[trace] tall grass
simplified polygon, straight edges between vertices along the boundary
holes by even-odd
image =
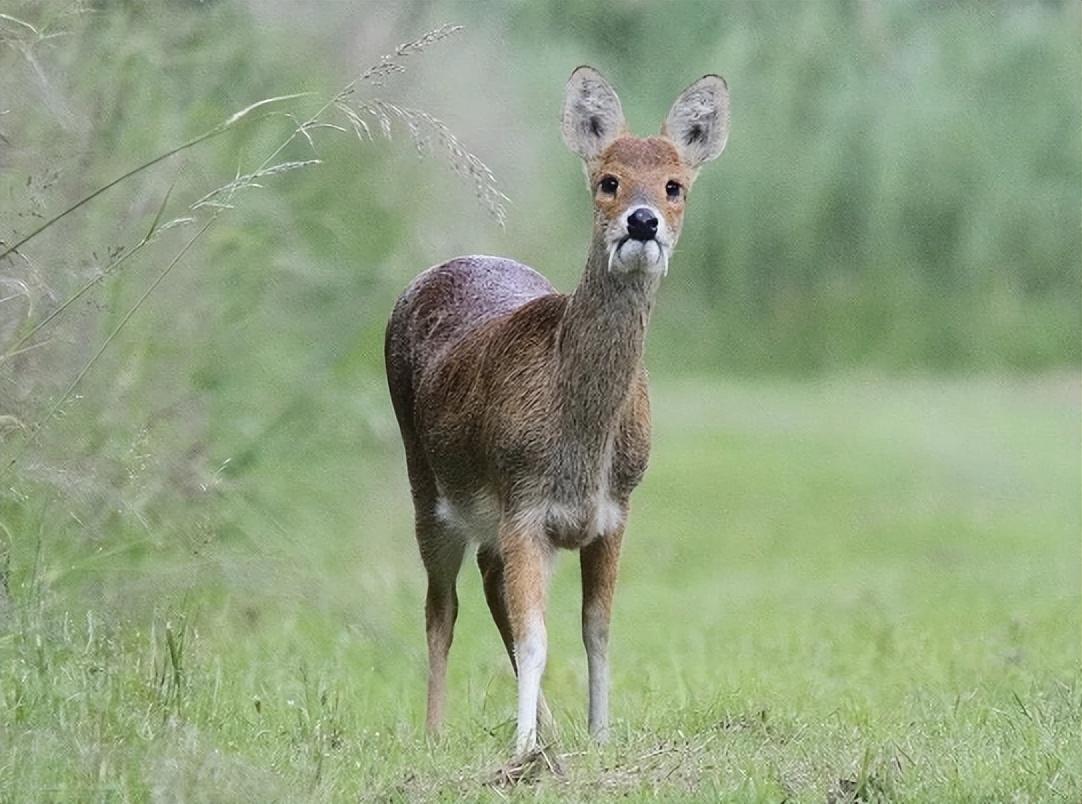
[[[7,203],[0,212],[0,467],[0,662],[5,667],[4,731],[37,736],[23,750],[40,759],[62,741],[49,719],[97,721],[81,738],[94,745],[172,732],[191,715],[194,688],[208,681],[187,656],[209,589],[224,596],[259,580],[282,538],[251,471],[291,429],[307,430],[310,450],[346,431],[344,442],[372,441],[363,424],[377,406],[360,394],[353,420],[313,429],[342,399],[296,379],[326,377],[343,359],[335,344],[312,351],[312,339],[289,332],[291,318],[325,295],[312,322],[341,340],[355,334],[353,277],[328,277],[309,252],[328,240],[303,231],[335,195],[340,204],[363,209],[376,198],[363,177],[406,175],[421,168],[379,141],[401,140],[464,177],[497,227],[506,214],[493,172],[434,114],[396,100],[393,87],[422,53],[461,30],[447,24],[398,46],[343,86],[324,86],[322,74],[279,63],[238,7],[141,4],[109,9],[25,4],[0,17],[0,96],[15,102],[2,110],[0,184]],[[316,782],[326,741],[334,741],[334,701],[315,689],[296,725],[300,741],[312,744]],[[48,786],[45,762],[19,785],[49,797],[153,790],[87,778]],[[117,651],[133,657],[126,680],[103,668]],[[371,254],[394,247],[388,233],[365,241]],[[328,166],[351,185],[345,191],[316,172]],[[8,788],[13,770],[0,766],[0,787]],[[143,716],[130,719],[132,700],[144,702]],[[277,82],[305,91],[284,96]],[[262,337],[269,321],[281,340]],[[169,68],[152,69],[165,53]]]
[[[117,338],[193,247],[222,217],[244,201],[246,194],[289,173],[322,164],[314,153],[331,137],[352,132],[367,145],[372,142],[372,127],[389,140],[399,122],[422,155],[432,150],[434,139],[449,165],[472,182],[478,199],[500,223],[505,216],[504,201],[491,170],[434,115],[370,94],[406,69],[406,61],[460,30],[447,24],[401,45],[327,97],[312,112],[293,109],[304,93],[257,100],[179,145],[143,157],[143,161],[98,184],[56,170],[41,188],[60,198],[35,194],[34,172],[47,153],[45,148],[17,148],[9,176],[9,194],[17,201],[10,219],[14,226],[0,250],[4,286],[15,289],[4,301],[9,314],[0,365],[17,393],[4,396],[5,456],[0,471],[8,478],[17,471],[24,481],[50,471],[41,432],[76,406],[85,454],[93,461],[102,458],[101,439],[111,439],[116,431],[107,426],[109,373],[136,357],[131,350],[158,346],[152,334],[137,345]],[[84,100],[77,80],[60,85],[63,68],[80,64],[79,49],[113,42],[118,26],[137,36],[144,9],[101,15],[81,7],[50,15],[41,9],[32,23],[8,13],[1,18],[15,87],[20,69],[38,75],[43,91],[68,106]],[[289,123],[288,133],[251,168],[238,168],[232,179],[204,193],[182,172],[163,176],[159,165],[185,157],[198,164],[206,159],[213,140],[248,124],[265,129],[276,119]],[[55,109],[24,106],[7,129],[6,141],[30,143],[45,130],[63,131]],[[115,243],[101,242],[101,219],[130,209],[140,203],[144,234],[136,240],[124,233]],[[90,372],[104,358],[113,358],[90,397],[79,394]],[[111,137],[91,124],[78,145],[96,154],[102,140]],[[200,31],[209,21],[191,9],[172,16]],[[148,282],[133,276],[141,266],[160,259],[164,267]],[[144,403],[150,377],[134,377],[133,397]],[[79,451],[66,432],[59,437],[66,461]],[[88,312],[82,305],[104,291],[110,304]],[[93,237],[79,249],[68,228],[74,218],[76,229]],[[211,261],[204,252],[193,259],[205,262],[189,271],[199,282]],[[11,180],[23,170],[29,174],[20,199]],[[150,427],[143,414],[133,439],[146,438]],[[151,101],[160,106],[169,94],[157,85]],[[173,447],[191,450],[193,437],[186,433]],[[239,146],[252,147],[254,136],[249,129]],[[147,187],[161,187],[156,207],[148,204],[155,191]],[[58,135],[51,147],[74,147]],[[106,175],[96,158],[90,162],[95,174]],[[134,102],[119,89],[117,102]],[[127,457],[139,459],[134,440]],[[83,342],[78,345],[62,341],[74,337]],[[48,263],[48,277],[39,267]],[[111,64],[98,65],[106,73]]]

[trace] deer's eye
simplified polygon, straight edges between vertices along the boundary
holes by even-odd
[[[615,194],[618,188],[619,184],[618,180],[612,176],[605,176],[599,183],[599,188],[601,192],[608,194]]]
[[[666,192],[670,200],[674,200],[678,199],[681,193],[682,187],[677,181],[669,181],[666,185]]]

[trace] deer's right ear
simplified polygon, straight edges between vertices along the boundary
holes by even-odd
[[[565,142],[571,151],[588,161],[598,156],[627,127],[618,96],[611,86],[599,72],[588,66],[580,66],[571,75],[567,84],[562,113],[562,134]]]
[[[671,138],[689,167],[697,170],[704,162],[717,158],[723,151],[727,142],[729,123],[729,96],[727,84],[722,77],[711,74],[703,77],[684,90],[673,105],[662,128],[662,133]]]

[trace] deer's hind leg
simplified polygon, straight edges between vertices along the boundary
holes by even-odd
[[[477,552],[477,561],[481,573],[486,600],[494,622],[498,630],[514,671],[518,674],[514,652],[513,635],[507,610],[506,593],[504,582],[504,565],[497,546],[481,544]]]
[[[461,535],[453,531],[439,514],[439,491],[436,479],[414,430],[410,412],[412,408],[412,392],[404,380],[391,383],[392,398],[400,425],[415,513],[415,533],[428,582],[425,606],[425,620],[428,661],[426,732],[436,734],[442,725],[445,707],[447,661],[458,611],[456,583],[467,543]]]
[[[434,515],[422,515],[419,511],[417,522],[417,538],[428,579],[428,586],[425,607],[426,632],[429,663],[427,693],[426,731],[436,734],[442,725],[445,707],[447,662],[458,612],[456,580],[463,559],[466,543],[459,535],[438,521]]]

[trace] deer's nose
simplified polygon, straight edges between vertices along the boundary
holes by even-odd
[[[640,207],[628,215],[627,222],[627,230],[630,238],[640,241],[647,241],[653,239],[657,233],[658,219],[648,208]]]

